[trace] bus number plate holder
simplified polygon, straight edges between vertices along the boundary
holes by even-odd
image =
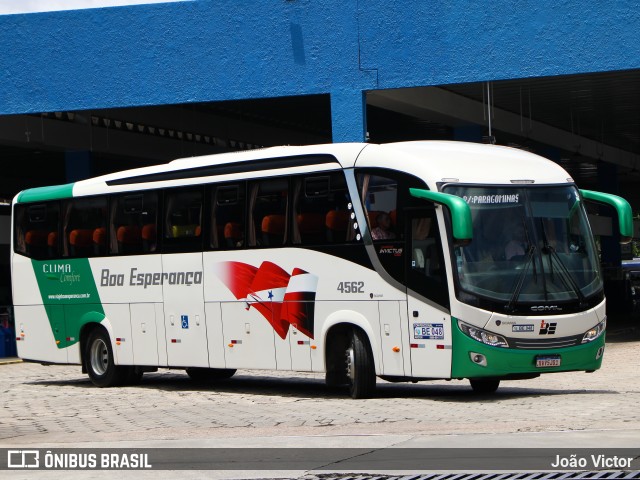
[[[553,367],[557,367],[561,365],[561,355],[545,355],[543,356],[536,356],[535,360],[536,362],[536,367],[538,368]]]

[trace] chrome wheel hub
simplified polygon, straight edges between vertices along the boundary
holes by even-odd
[[[91,344],[90,357],[90,361],[91,367],[94,372],[99,375],[104,375],[107,371],[109,360],[109,354],[107,346],[105,342],[101,339],[97,339]]]

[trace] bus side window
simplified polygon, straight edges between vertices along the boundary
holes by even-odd
[[[250,246],[276,246],[283,245],[287,239],[288,183],[288,178],[276,178],[256,182],[251,185],[249,201],[250,221],[248,232]]]
[[[443,306],[449,306],[446,276],[442,246],[437,220],[434,210],[421,215],[411,217],[411,243],[410,247],[411,255],[407,286],[411,289]]]
[[[371,235],[374,241],[381,240],[391,240],[399,238],[396,221],[397,217],[397,206],[398,182],[394,179],[371,174],[362,174],[358,176],[362,203],[364,207]]]
[[[200,251],[202,247],[203,192],[201,187],[186,189],[173,189],[165,191],[164,232],[164,240],[163,248],[169,252],[185,252]]]
[[[329,196],[330,186],[330,178],[327,174],[307,177],[298,177],[294,179],[293,188],[293,203],[292,244],[315,245],[326,243],[325,224],[325,211]]]
[[[237,249],[245,247],[245,183],[225,185],[212,188],[211,193],[211,208],[212,216],[210,236],[210,248],[215,249]]]
[[[110,241],[110,250],[112,254],[133,254],[152,253],[157,250],[157,216],[158,196],[157,192],[145,192],[143,193],[128,194],[114,197],[111,204]]]
[[[35,259],[52,259],[60,256],[59,226],[60,210],[58,201],[44,204],[30,205],[20,204],[15,206],[15,231],[14,246],[15,252]]]
[[[293,190],[294,206],[294,211],[292,239],[294,244],[313,245],[350,242],[355,236],[354,230],[350,226],[351,202],[343,172],[337,172],[329,172],[319,175],[298,178]]]
[[[106,233],[107,215],[107,197],[81,197],[65,201],[63,205],[63,256],[74,257],[85,257],[102,256],[107,254],[107,237]]]

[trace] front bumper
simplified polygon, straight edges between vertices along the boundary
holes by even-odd
[[[452,368],[451,377],[457,379],[491,377],[505,378],[526,375],[570,371],[592,371],[600,368],[603,357],[601,349],[605,344],[605,332],[592,342],[564,348],[538,349],[521,349],[494,347],[479,342],[467,336],[460,330],[457,320],[452,318],[453,329]],[[560,355],[562,365],[555,367],[536,367],[536,356]],[[485,359],[486,367],[472,361],[472,354],[481,354]]]

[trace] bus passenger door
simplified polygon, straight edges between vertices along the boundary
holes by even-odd
[[[451,340],[450,317],[448,311],[448,296],[445,266],[435,208],[412,210],[407,212],[407,249],[406,262],[408,327],[411,361],[411,373],[412,377],[433,378],[449,378],[451,370]]]
[[[168,365],[175,367],[209,367],[208,350],[204,303],[202,253],[163,254],[163,289]]]

